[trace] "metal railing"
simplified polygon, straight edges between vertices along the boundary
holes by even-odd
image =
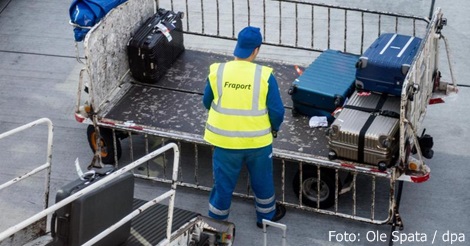
[[[94,189],[110,181],[114,178],[139,166],[151,160],[165,152],[173,148],[174,159],[173,157],[173,170],[171,178],[171,189],[163,194],[145,203],[117,222],[82,245],[93,245],[97,242],[137,216],[154,205],[159,203],[169,198],[168,211],[168,221],[165,240],[160,244],[165,245],[169,243],[171,238],[174,206],[179,166],[180,153],[177,145],[173,143],[169,143],[137,160],[102,179],[82,190],[80,194],[85,194],[90,192]],[[74,198],[72,197],[66,204],[82,196],[78,196]]]
[[[43,207],[46,208],[48,207],[48,199],[50,191],[50,185],[51,167],[52,159],[53,137],[53,124],[48,118],[42,118],[24,125],[1,134],[0,135],[0,140],[1,140],[10,136],[32,128],[38,125],[44,124],[48,126],[47,133],[47,143],[46,158],[45,163],[35,168],[30,171],[16,177],[0,185],[0,190],[3,190],[19,182],[31,177],[36,174],[42,171],[46,170],[45,177],[45,190],[43,200]],[[24,226],[14,226],[9,229],[1,233],[0,234],[0,244],[10,236],[24,228]],[[39,222],[35,225],[39,226],[38,231],[44,233],[46,230],[46,222],[44,217],[44,222]],[[16,241],[21,240],[21,236],[19,239],[12,238],[11,240],[17,243],[25,243]],[[32,237],[31,235],[22,238]],[[35,233],[34,231],[29,233]]]
[[[379,171],[373,168],[335,162],[321,157],[303,156],[287,153],[274,149],[273,151],[276,168],[275,182],[277,189],[277,200],[287,206],[293,208],[375,224],[385,224],[391,222],[395,200],[396,171],[393,167],[384,172]],[[130,160],[146,154],[157,146],[163,145],[169,142],[175,142],[180,148],[181,154],[187,158],[185,162],[181,164],[178,173],[178,185],[203,191],[210,191],[212,187],[212,147],[205,144],[189,141],[183,137],[179,138],[174,137],[168,138],[160,136],[165,134],[156,132],[151,133],[135,130],[112,128],[117,131],[124,131],[129,135],[126,144],[121,145],[128,148]],[[319,203],[313,206],[305,206],[304,189],[303,183],[308,177],[309,167],[315,167],[318,178],[316,187],[320,187],[319,183],[324,175],[329,175],[334,181],[334,187],[330,190],[335,193],[333,205],[328,208],[322,208]],[[134,174],[136,177],[163,183],[170,183],[174,182],[168,175],[171,168],[170,162],[173,156],[164,155],[158,161],[148,162],[144,169]],[[242,198],[254,199],[248,179],[240,178],[239,183],[241,184],[232,195]],[[294,187],[287,181],[292,179],[294,169],[298,171],[298,185],[297,194],[292,191]],[[350,181],[341,189],[344,179],[349,174]],[[316,191],[317,201],[321,200],[320,191]]]
[[[174,143],[170,143],[153,151],[135,161],[97,181],[51,206],[48,207],[25,220],[15,225],[0,233],[0,242],[5,240],[31,225],[53,213],[57,210],[82,197],[90,193],[121,175],[151,160],[169,150],[173,148],[173,171],[171,179],[171,190],[168,191],[142,205],[120,220],[82,245],[92,245],[135,217],[154,205],[161,202],[166,199],[169,199],[168,210],[168,216],[166,233],[166,237],[163,242],[164,246],[170,241],[172,232],[173,213],[179,165],[180,154],[178,146]],[[52,147],[52,125],[49,120],[45,119],[34,122],[22,127],[0,135],[0,139],[13,133],[33,126],[41,122],[47,122],[49,126],[50,139],[49,146]],[[50,162],[48,162],[46,167],[50,169]],[[51,180],[49,171],[47,181]],[[42,233],[46,232],[46,228],[43,228]],[[51,157],[49,153],[48,160]],[[27,242],[20,242],[23,244]]]
[[[282,47],[320,51],[330,48],[352,53],[361,53],[374,39],[384,32],[397,32],[410,35],[422,35],[428,20],[424,17],[350,7],[346,7],[302,1],[286,0],[269,0],[255,1],[215,0],[211,1],[203,0],[196,1],[180,0],[157,0],[158,7],[170,9],[176,11],[181,11],[185,13],[184,30],[187,34],[217,38],[235,40],[239,30],[248,25],[259,26],[262,30],[264,44]]]

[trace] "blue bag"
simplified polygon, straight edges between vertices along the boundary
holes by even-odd
[[[127,1],[128,0],[72,0],[71,4],[69,9],[70,19],[72,23],[78,25],[74,29],[74,37],[77,42],[82,41],[89,30],[92,27],[97,23],[110,11],[115,7]],[[83,27],[90,27],[88,28],[81,28]]]

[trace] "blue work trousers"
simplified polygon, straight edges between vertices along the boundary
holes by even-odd
[[[242,167],[246,164],[250,177],[251,185],[255,198],[255,203],[257,218],[257,222],[261,222],[263,218],[269,220],[273,218],[275,213],[276,207],[273,177],[272,144],[265,147],[253,149],[236,150],[232,149],[227,149],[216,147],[213,156],[213,170],[214,184],[209,199],[209,216],[216,219],[225,220],[229,217],[232,195],[236,185]]]

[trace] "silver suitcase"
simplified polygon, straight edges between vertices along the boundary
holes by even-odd
[[[400,97],[392,96],[384,94],[371,94],[367,96],[360,96],[355,92],[330,127],[328,136],[329,140],[329,158],[334,159],[339,158],[372,165],[376,165],[382,170],[391,165],[398,149],[399,120],[400,104]]]

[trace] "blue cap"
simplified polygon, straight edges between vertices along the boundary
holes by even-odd
[[[252,53],[254,49],[260,46],[262,42],[262,36],[260,30],[260,28],[249,26],[243,29],[239,32],[238,37],[237,44],[233,53],[236,57],[244,59],[249,57]]]

